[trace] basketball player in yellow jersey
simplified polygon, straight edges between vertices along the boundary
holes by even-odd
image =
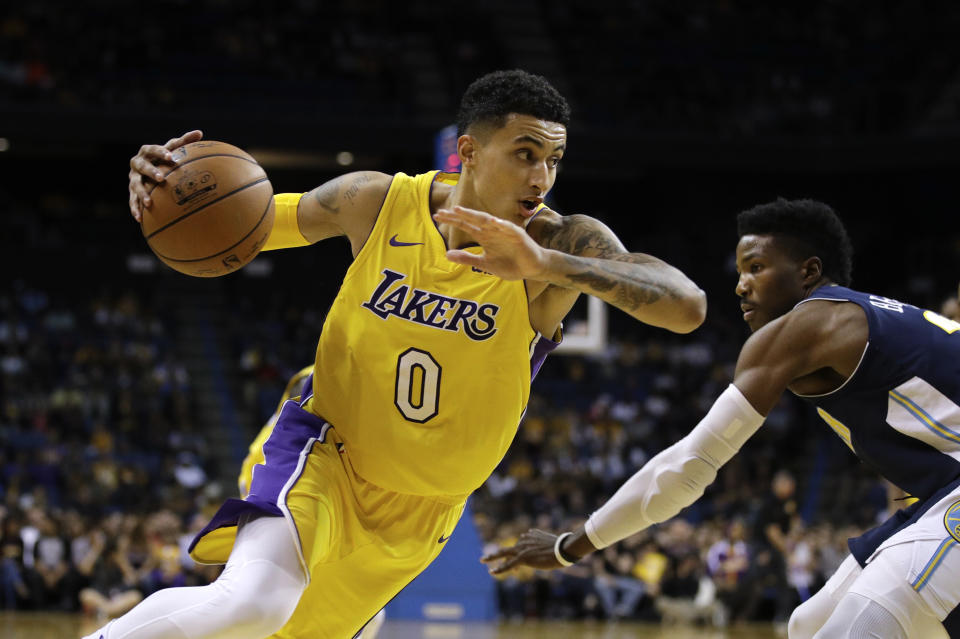
[[[558,338],[560,323],[581,293],[593,294],[648,324],[683,333],[697,328],[705,314],[705,294],[678,270],[652,256],[628,252],[605,224],[584,215],[562,216],[542,206],[565,150],[569,107],[547,80],[518,70],[481,76],[464,94],[458,119],[461,175],[357,172],[332,180],[308,193],[276,195],[277,216],[267,249],[307,245],[336,235],[348,238],[354,257],[320,335],[312,379],[300,399],[287,401],[263,447],[264,463],[254,466],[248,498],[228,501],[194,542],[190,554],[200,562],[228,562],[217,582],[206,587],[162,590],[91,636],[95,639],[218,637],[348,639],[432,561],[454,530],[468,494],[482,484],[509,446],[527,403],[530,381]],[[163,145],[147,145],[131,160],[130,205],[135,219],[150,202],[145,188],[161,178],[155,165],[172,162],[171,150],[201,138],[198,130]]]

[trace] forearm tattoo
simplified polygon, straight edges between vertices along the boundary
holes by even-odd
[[[665,295],[679,299],[680,294],[657,270],[645,269],[634,269],[614,263],[626,263],[641,266],[663,264],[649,255],[629,253],[615,236],[599,222],[585,216],[570,216],[561,223],[544,229],[540,239],[543,246],[563,252],[570,256],[567,261],[573,270],[565,275],[568,280],[586,287],[623,310],[631,311],[658,301]],[[577,257],[594,258],[582,260]]]
[[[574,283],[584,284],[597,293],[614,292],[614,297],[610,301],[619,308],[626,310],[635,310],[643,306],[655,303],[665,295],[678,298],[678,293],[658,278],[652,280],[650,271],[632,272],[626,268],[615,268],[613,264],[606,264],[601,260],[594,259],[588,264],[586,269],[567,274],[567,278]],[[652,262],[646,256],[628,254],[607,259],[612,261],[645,264]],[[570,260],[580,268],[584,265],[582,260]]]

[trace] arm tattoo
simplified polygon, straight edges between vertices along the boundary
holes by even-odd
[[[340,206],[334,206],[338,199],[342,178],[336,178],[318,187],[314,192],[314,198],[321,208],[327,212],[333,214],[339,214]]]
[[[596,221],[581,215],[573,215],[565,218],[561,223],[545,227],[541,234],[541,244],[546,248],[554,249],[572,255],[599,257],[611,257],[617,254],[626,253],[625,249],[616,238]]]
[[[590,271],[584,271],[582,272],[569,274],[568,277],[571,281],[584,284],[599,292],[605,292],[610,290],[615,287],[617,283],[610,278],[598,273]]]
[[[664,295],[679,299],[679,293],[666,282],[661,280],[655,272],[638,272],[613,262],[632,264],[640,266],[654,264],[659,261],[649,255],[629,253],[615,236],[601,224],[585,216],[569,216],[563,223],[545,228],[541,237],[543,246],[563,252],[571,256],[567,261],[577,269],[566,276],[572,282],[583,285],[600,294],[613,294],[613,299],[606,298],[618,307],[630,311],[658,302]],[[576,257],[593,258],[586,264]]]
[[[659,282],[617,269],[610,268],[601,263],[594,267],[580,272],[568,274],[568,278],[573,282],[585,285],[600,293],[604,293],[615,290],[615,297],[613,301],[616,306],[625,310],[635,310],[642,306],[652,304],[660,300],[665,293],[677,298],[676,292]],[[616,260],[634,263],[644,263],[650,260]]]
[[[351,185],[344,194],[345,199],[352,201],[359,191],[362,185],[370,181],[371,178],[365,174],[361,174],[355,178]]]
[[[330,181],[317,188],[314,193],[314,197],[317,203],[327,212],[335,215],[339,213],[341,207],[336,205],[341,198],[341,190],[345,176],[341,176]],[[363,185],[371,181],[371,177],[365,174],[361,174],[354,177],[349,186],[343,193],[343,199],[352,203]]]

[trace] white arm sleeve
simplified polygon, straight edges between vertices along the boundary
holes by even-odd
[[[596,548],[604,548],[649,526],[669,519],[697,500],[714,480],[718,469],[733,457],[746,441],[759,429],[765,418],[755,410],[739,390],[731,383],[715,402],[707,414],[688,435],[650,460],[635,474],[598,510],[591,515],[585,526],[586,534]]]

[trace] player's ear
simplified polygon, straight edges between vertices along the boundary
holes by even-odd
[[[470,165],[474,162],[476,153],[479,147],[477,139],[473,135],[464,134],[459,137],[457,141],[457,149],[460,162],[462,166],[466,166]]]
[[[811,286],[819,282],[823,275],[823,268],[821,258],[814,256],[804,260],[801,266],[801,273],[804,286]]]

